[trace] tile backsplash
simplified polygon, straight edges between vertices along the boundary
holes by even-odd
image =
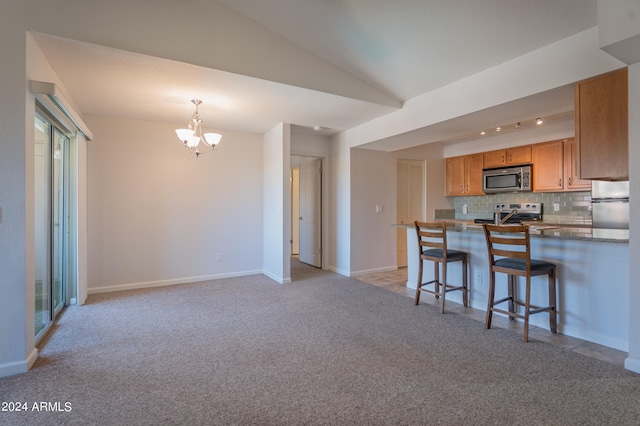
[[[486,219],[493,217],[494,204],[520,203],[527,202],[543,203],[543,218],[544,222],[560,223],[591,224],[591,191],[582,192],[532,193],[505,193],[480,196],[454,197],[454,219],[472,220],[478,218]],[[438,210],[434,213],[436,218],[450,218],[451,214],[450,210]],[[558,210],[554,212],[554,204],[558,205]],[[466,215],[464,212],[466,204]]]

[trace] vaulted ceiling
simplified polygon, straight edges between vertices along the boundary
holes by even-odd
[[[408,100],[597,25],[596,0],[395,0],[162,0],[163,5],[181,10],[191,8],[197,27],[209,23],[219,31],[209,50],[207,42],[195,36],[193,45],[164,46],[158,43],[143,53],[137,53],[136,45],[98,40],[75,40],[72,33],[43,31],[33,36],[83,113],[124,117],[133,119],[182,123],[192,111],[191,98],[203,98],[201,114],[208,127],[262,133],[283,121],[305,128],[322,126],[327,134],[339,132],[399,109]],[[570,91],[564,90],[555,96],[571,97]],[[165,31],[180,31],[168,24]],[[252,60],[241,57],[248,50]]]

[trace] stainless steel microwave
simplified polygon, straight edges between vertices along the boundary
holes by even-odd
[[[483,170],[483,192],[488,193],[515,192],[531,192],[531,165],[519,166],[494,169],[487,169]]]

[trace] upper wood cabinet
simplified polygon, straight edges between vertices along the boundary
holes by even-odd
[[[578,142],[573,138],[564,141],[564,172],[565,190],[591,190],[591,180],[581,179],[579,175],[578,163],[579,159],[578,150]]]
[[[523,146],[487,152],[485,152],[483,159],[484,168],[495,168],[505,166],[528,164],[531,164],[532,160],[532,150],[531,146]]]
[[[563,190],[563,166],[564,168],[563,156],[564,148],[562,140],[536,144],[532,147],[533,165],[533,191],[559,191]]]
[[[532,145],[533,173],[533,191],[540,192],[550,191],[557,192],[584,190],[590,189],[592,183],[587,180],[582,180],[575,177],[575,139],[558,140]]]
[[[452,196],[479,195],[485,195],[482,191],[482,183],[483,153],[462,156],[446,158],[446,196]]]
[[[628,73],[626,68],[614,72],[606,74],[578,83],[575,88],[575,134],[579,149],[579,176],[584,179],[628,180]]]

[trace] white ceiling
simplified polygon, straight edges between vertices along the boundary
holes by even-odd
[[[304,52],[347,72],[370,88],[371,97],[353,96],[343,89],[325,90],[305,87],[297,81],[281,81],[262,77],[254,70],[229,72],[39,33],[33,35],[82,113],[184,124],[194,109],[189,100],[196,97],[205,100],[199,111],[207,127],[263,133],[282,121],[309,129],[316,125],[324,126],[326,135],[341,131],[396,110],[402,102],[597,25],[596,0],[398,0],[268,0],[189,0],[225,8],[258,28],[299,47]],[[565,88],[553,93],[547,93],[531,99],[536,108],[548,98],[552,112],[572,103],[572,92]],[[505,109],[497,108],[474,117],[463,117],[469,127],[493,114],[505,114]],[[451,123],[442,123],[436,131],[444,141]],[[521,107],[524,120],[527,109],[524,102]],[[318,81],[327,75],[317,75]]]

